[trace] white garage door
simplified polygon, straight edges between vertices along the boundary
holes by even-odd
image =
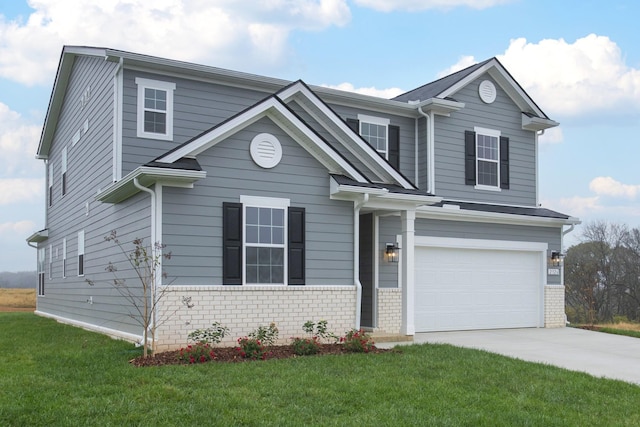
[[[425,247],[416,247],[415,258],[415,326],[417,332],[508,328],[540,326],[542,297],[541,272],[541,252],[510,250],[472,249]]]

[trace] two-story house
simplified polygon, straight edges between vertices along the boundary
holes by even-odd
[[[117,247],[103,238],[115,229],[123,244],[143,237],[147,243],[160,242],[173,254],[162,266],[169,278],[157,275],[156,288],[168,290],[155,315],[168,318],[158,328],[158,345],[165,348],[183,345],[189,332],[217,321],[231,329],[231,338],[244,335],[258,326],[276,322],[282,338],[300,334],[304,321],[325,319],[335,333],[361,327],[385,333],[411,335],[416,332],[521,327],[556,327],[565,325],[562,271],[555,264],[565,235],[579,220],[538,206],[538,134],[559,124],[547,117],[495,57],[389,100],[305,84],[110,49],[66,46],[63,50],[37,154],[46,163],[47,191],[46,227],[27,239],[38,248],[38,314],[134,341],[143,335],[132,308],[108,282],[112,274],[104,270],[109,262],[127,265]],[[135,287],[134,271],[123,268],[118,273]],[[193,307],[183,307],[185,297]]]

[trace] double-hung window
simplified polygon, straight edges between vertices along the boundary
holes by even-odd
[[[465,138],[466,164],[465,169],[466,183],[469,185],[474,185],[476,189],[498,191],[509,188],[509,138],[503,137],[498,130],[475,127],[473,131],[465,131]]]
[[[62,151],[61,160],[61,190],[62,196],[66,195],[67,189],[67,161],[68,163],[67,147],[65,146]]]
[[[358,115],[358,119],[360,123],[360,135],[387,160],[389,158],[388,135],[389,119],[363,115]]]
[[[37,265],[38,285],[38,296],[43,296],[45,293],[45,247],[40,247],[42,248],[38,248],[38,261]]]
[[[136,78],[135,81],[138,87],[137,94],[137,137],[165,140],[173,140],[173,94],[176,87],[175,83],[140,78]]]
[[[50,160],[47,165],[48,169],[48,205],[52,207],[53,201],[53,187],[54,175],[54,171],[53,162],[52,164]]]
[[[67,242],[66,238],[63,238],[62,247],[62,277],[66,279],[66,273],[67,253]]]
[[[253,196],[240,196],[240,203],[223,203],[223,275],[224,285],[266,285],[270,284],[293,285],[303,285],[305,278],[305,208],[289,207],[289,199],[272,198]]]
[[[85,244],[85,234],[83,229],[82,231],[78,232],[78,261],[77,259],[78,265],[77,272],[78,276],[84,276],[84,266]]]

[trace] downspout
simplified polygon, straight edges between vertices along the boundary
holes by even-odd
[[[122,172],[121,169],[121,149],[122,109],[122,73],[124,60],[122,56],[120,58],[113,75],[114,93],[113,118],[113,159],[112,178],[113,182],[120,181]]]
[[[427,193],[434,194],[434,183],[432,177],[434,176],[433,172],[433,168],[435,165],[434,157],[433,130],[433,118],[432,113],[428,114],[423,111],[420,105],[417,110],[419,114],[423,116],[426,120],[426,138],[427,160],[427,172],[426,170],[427,190],[426,188]]]
[[[150,327],[152,332],[155,328],[157,317],[156,319],[157,314],[155,305],[156,297],[157,282],[160,277],[161,280],[161,276],[154,270],[154,280],[152,284],[152,289],[151,293],[152,303],[151,307],[153,311],[152,314]],[[136,176],[133,181],[135,187],[142,191],[150,194],[151,200],[151,205],[152,212],[156,202],[156,193],[152,190],[140,184]],[[155,234],[155,227],[156,227],[154,215],[151,215],[151,229],[152,241]],[[155,242],[151,242],[152,246],[152,256],[155,261],[156,258],[156,250]],[[143,345],[147,345],[149,343],[144,342]],[[143,335],[144,338],[144,332]]]
[[[356,288],[356,306],[355,329],[359,331],[361,322],[362,289],[362,285],[359,279],[359,215],[361,207],[369,201],[369,194],[365,193],[361,202],[354,201],[354,248],[353,252],[354,256],[354,284]]]

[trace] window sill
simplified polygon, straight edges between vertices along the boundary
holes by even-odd
[[[474,189],[475,188],[477,190],[487,191],[500,192],[502,191],[501,188],[497,187],[482,185],[475,185]]]

